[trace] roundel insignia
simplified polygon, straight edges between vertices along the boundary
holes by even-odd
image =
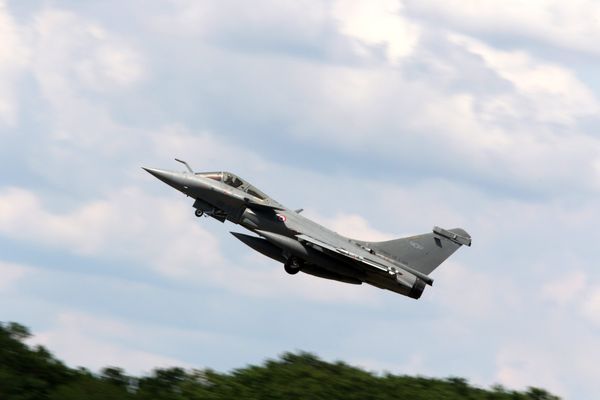
[[[285,222],[287,219],[285,215],[281,214],[276,214],[278,221],[283,222]]]
[[[422,245],[414,241],[409,241],[409,244],[414,248],[418,250],[422,250],[425,248]]]

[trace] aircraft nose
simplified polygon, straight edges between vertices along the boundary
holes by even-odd
[[[164,181],[170,174],[170,172],[165,170],[150,168],[142,167],[142,169],[143,169],[152,175],[159,179]]]
[[[158,169],[141,167],[146,171],[158,179],[171,186],[178,188],[181,184],[181,174],[169,171]]]

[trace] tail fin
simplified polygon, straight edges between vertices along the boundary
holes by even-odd
[[[393,240],[381,242],[373,242],[368,244],[373,250],[407,265],[416,270],[425,274],[429,274],[458,249],[462,245],[471,246],[471,237],[466,231],[460,228],[448,230],[443,229],[436,226],[431,233]]]

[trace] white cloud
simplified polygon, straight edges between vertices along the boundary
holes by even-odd
[[[499,351],[496,359],[497,371],[495,378],[497,382],[507,387],[522,390],[532,386],[544,388],[555,394],[564,395],[566,390],[562,383],[562,368],[558,367],[557,352],[561,349],[546,349],[539,351],[535,348],[521,345],[504,347]]]
[[[416,41],[413,46],[425,68],[444,64],[434,80],[415,79],[408,70],[398,68],[328,65],[319,66],[301,59],[287,60],[262,59],[254,53],[243,58],[238,54],[208,52],[204,46],[197,52],[208,71],[219,70],[227,79],[227,113],[240,123],[273,120],[273,114],[280,117],[297,137],[310,141],[316,139],[328,145],[390,160],[405,160],[411,174],[425,167],[451,165],[454,176],[466,171],[480,179],[493,177],[493,182],[548,191],[564,186],[598,190],[600,174],[595,167],[600,149],[597,139],[579,132],[576,127],[582,117],[595,114],[599,107],[594,95],[567,67],[540,61],[524,51],[501,51],[465,36],[450,35],[449,43],[456,45],[453,55],[434,60],[426,56],[430,43]],[[103,152],[106,156],[138,147],[143,140],[143,133],[115,122],[112,108],[95,103],[82,94],[85,90],[125,89],[149,76],[140,52],[124,38],[111,33],[104,27],[65,11],[48,10],[41,13],[35,19],[35,72],[49,102],[53,105],[51,129],[54,140],[48,148],[53,158],[86,157],[77,152],[82,149]],[[333,7],[334,14],[338,8],[351,15],[340,19],[339,29],[344,30],[343,20],[352,21],[355,14],[367,19],[380,17],[397,27],[407,20],[401,5],[383,2],[366,6],[359,3]],[[450,93],[446,87],[464,82],[463,64],[470,62],[473,54],[481,57],[475,72],[494,71],[483,85],[509,81],[513,90],[504,89],[499,93],[482,93],[480,86]],[[282,6],[267,17],[276,19],[277,12],[302,20],[298,32],[310,31],[310,27],[327,25],[322,7],[309,7],[299,15],[293,6]],[[184,15],[188,7],[206,8],[211,21],[216,8],[183,1],[171,4]],[[381,41],[400,37],[398,32],[386,33],[387,23],[375,24],[359,22],[357,26],[373,26],[384,30]],[[245,8],[242,16],[258,27],[265,17]],[[221,90],[198,103],[212,119],[217,118],[202,106],[202,101],[213,103],[213,95],[222,96]],[[267,101],[244,101],[245,96],[277,99],[271,104]],[[569,132],[555,131],[555,124],[567,125]],[[255,83],[269,79],[268,89]],[[227,29],[239,33],[239,23]],[[41,160],[48,151],[31,158]],[[366,13],[352,11],[367,7]],[[215,77],[212,73],[204,78],[211,80]],[[213,25],[202,28],[217,30]],[[410,43],[404,38],[398,43]],[[587,175],[576,171],[590,171]]]
[[[35,145],[23,152],[30,165],[48,179],[66,174],[76,165],[89,173],[91,157],[105,156],[114,159],[119,151],[130,150],[135,129],[115,122],[113,109],[100,100],[101,96],[128,93],[149,75],[142,56],[128,38],[113,33],[102,26],[70,11],[44,7],[33,12],[31,17],[21,24],[15,23],[3,1],[0,8],[0,120],[12,125],[16,123],[18,107],[17,93],[31,104],[37,104],[35,108],[28,110],[28,123],[34,126],[41,121],[40,125],[28,132],[28,136]],[[30,73],[37,86],[15,88],[20,74]]]
[[[15,285],[24,278],[31,273],[31,269],[25,266],[18,264],[0,261],[0,292],[12,290]]]
[[[64,244],[73,247],[75,252],[86,253],[98,247],[98,229],[106,222],[106,218],[110,217],[110,210],[105,203],[98,202],[84,207],[69,215],[54,215],[45,211],[42,207],[40,199],[32,192],[17,188],[10,188],[2,190],[0,205],[0,230],[3,234],[16,238],[32,238],[37,241],[53,244]]]
[[[28,65],[29,59],[29,49],[23,39],[21,29],[14,21],[8,10],[4,1],[0,1],[0,121],[12,126],[16,125],[18,108],[17,90],[17,81],[24,68]]]
[[[403,168],[410,174],[432,171],[488,182],[499,186],[544,193],[557,193],[559,187],[598,191],[600,179],[596,166],[600,149],[600,140],[579,129],[583,120],[596,115],[600,107],[595,95],[568,67],[543,61],[525,52],[498,50],[472,39],[450,35],[449,39],[440,36],[442,48],[447,47],[443,59],[433,58],[437,50],[426,43],[418,46],[420,68],[432,71],[432,77],[419,74],[415,77],[409,67],[366,67],[330,66],[314,71],[309,67],[297,66],[310,78],[305,81],[306,87],[313,88],[312,95],[292,85],[290,89],[297,95],[311,100],[300,104],[290,116],[293,134],[301,140],[310,143],[318,142],[339,152],[351,153],[356,157],[378,158]],[[255,114],[288,113],[292,104],[284,103],[287,112],[277,106],[254,109]],[[478,78],[471,82],[463,70]]]
[[[154,14],[147,16],[151,28],[166,36],[191,37],[202,40],[202,44],[216,44],[223,49],[232,50],[251,51],[255,50],[261,53],[282,54],[293,54],[320,49],[324,41],[330,39],[327,35],[330,23],[327,3],[307,0],[290,1],[258,0],[250,3],[233,0],[210,0],[199,2],[192,0],[171,0],[167,2],[162,2]]]
[[[210,166],[219,165],[224,168],[229,167],[238,169],[245,168],[247,173],[266,172],[271,168],[275,167],[250,149],[220,137],[217,133],[209,132],[193,132],[180,125],[172,125],[163,127],[151,135],[146,135],[147,140],[150,144],[150,149],[154,154],[155,159],[172,161],[174,157],[185,160],[190,164],[193,169],[200,171],[204,168],[215,168]],[[176,164],[175,168],[185,168],[179,164]]]
[[[475,318],[486,318],[491,315],[498,317],[512,309],[517,309],[521,302],[518,288],[511,284],[510,280],[503,277],[498,277],[490,271],[478,271],[451,260],[448,260],[433,273],[436,280],[435,286],[429,290],[428,299],[454,318],[460,316],[463,320]],[[466,324],[463,328],[467,329]]]
[[[119,48],[108,45],[104,45],[95,49],[89,58],[81,60],[75,68],[84,86],[95,90],[102,91],[113,86],[128,86],[141,80],[144,74],[139,56],[129,49]]]
[[[147,77],[147,69],[141,54],[128,39],[108,31],[100,25],[69,11],[51,8],[45,8],[34,14],[31,23],[22,28],[26,30],[31,52],[31,73],[38,86],[41,105],[36,111],[36,117],[43,117],[45,123],[38,134],[37,142],[41,144],[30,156],[32,165],[42,159],[53,168],[66,159],[75,160],[88,157],[87,152],[93,151],[95,156],[104,155],[113,157],[129,143],[135,130],[115,122],[114,109],[99,100],[102,95],[128,94]],[[43,166],[40,170],[50,174],[57,171]]]
[[[419,26],[402,16],[403,5],[400,1],[392,0],[380,0],[367,2],[359,0],[341,0],[333,3],[333,15],[339,22],[341,32],[358,40],[356,49],[359,53],[368,54],[367,50],[360,48],[359,43],[363,43],[370,46],[383,46],[389,62],[396,64],[404,57],[410,55],[417,44],[419,36]]]
[[[135,374],[146,373],[156,367],[169,367],[173,366],[190,367],[186,362],[172,357],[152,353],[135,347],[136,339],[147,336],[148,328],[136,326],[114,319],[93,316],[77,312],[67,312],[59,313],[53,327],[38,333],[28,342],[35,345],[42,345],[48,348],[60,358],[72,366],[83,366],[96,371],[107,366],[116,366],[124,368],[130,373]]]
[[[452,34],[440,37],[441,46],[453,49],[438,57],[430,42],[416,40],[411,50],[425,71],[432,70],[432,76],[415,75],[408,66],[320,65],[300,57],[282,60],[260,52],[217,51],[206,47],[208,38],[197,39],[201,44],[194,59],[200,66],[195,79],[215,83],[202,86],[206,93],[192,96],[182,90],[183,101],[198,102],[199,116],[203,121],[228,119],[242,126],[280,121],[296,139],[354,152],[359,156],[376,157],[402,165],[411,174],[438,169],[450,174],[536,192],[557,192],[559,187],[599,190],[600,174],[595,167],[600,149],[598,139],[579,131],[577,127],[582,118],[595,115],[599,107],[595,96],[573,71],[563,65],[544,62],[525,51],[502,51],[468,37]],[[190,18],[198,29],[229,38],[225,42],[243,43],[250,36],[258,43],[266,44],[262,34],[275,27],[278,15],[301,22],[287,24],[302,43],[317,40],[303,33],[329,26],[321,6],[301,6],[301,13],[291,4],[269,9],[267,1],[260,7],[242,7],[231,22],[214,3],[172,2],[169,18]],[[62,142],[77,143],[77,148],[96,149],[109,153],[116,148],[138,147],[144,134],[115,123],[108,108],[98,106],[71,95],[56,99],[59,126],[54,133]],[[365,43],[385,42],[395,37],[400,44],[413,43],[396,32],[387,30],[386,26],[402,27],[403,21],[410,24],[400,3],[359,4],[342,2],[332,7],[332,13],[348,13],[337,20],[340,31],[345,32],[343,21],[359,20],[355,25],[382,29],[373,39],[365,32]],[[103,70],[104,63],[99,61],[88,68],[87,62],[98,57],[78,57],[72,57],[85,65],[75,73],[77,84],[84,88],[90,82],[103,82],[104,73],[96,76],[95,70]],[[381,17],[385,23],[375,24],[362,21]],[[471,75],[486,77],[467,84]],[[109,36],[105,41],[112,45],[118,40]],[[355,39],[360,42],[360,29],[356,28]],[[168,26],[186,25],[169,20]],[[263,16],[257,8],[270,10]],[[98,45],[98,50],[104,55],[104,45]],[[51,25],[51,14],[44,25]],[[200,147],[194,147],[195,151],[204,153]],[[95,33],[94,25],[86,29]],[[246,35],[239,34],[242,25]]]
[[[97,24],[85,20],[73,13],[61,10],[48,9],[36,15],[35,22],[32,29],[35,58],[34,70],[48,100],[61,100],[61,95],[74,94],[81,87],[100,91],[120,89],[138,82],[143,78],[145,73],[140,54],[123,38],[115,36]]]
[[[430,19],[435,25],[445,27],[449,26],[456,30],[485,34],[505,35],[514,38],[527,38],[566,49],[598,54],[598,47],[593,44],[600,40],[600,28],[597,22],[600,15],[600,5],[595,0],[577,0],[566,2],[559,0],[532,0],[525,3],[518,0],[512,0],[499,3],[493,0],[485,0],[469,3],[458,0],[432,0],[422,1],[406,0],[407,7],[413,15],[424,16]]]
[[[6,236],[18,239],[23,239],[50,246],[63,248],[76,254],[101,256],[106,254],[150,262],[155,269],[168,276],[185,276],[188,268],[196,267],[189,261],[201,259],[202,265],[223,264],[216,239],[202,228],[191,224],[191,207],[184,204],[177,205],[167,200],[149,196],[136,189],[124,189],[114,193],[111,197],[86,204],[72,211],[64,213],[53,212],[45,208],[42,201],[35,193],[20,188],[9,188],[0,192],[0,232]]]
[[[600,105],[592,91],[576,77],[572,71],[560,65],[537,60],[525,51],[521,50],[509,51],[500,51],[472,38],[460,35],[450,35],[450,40],[463,46],[470,51],[482,57],[487,66],[494,70],[499,76],[511,82],[524,101],[520,102],[515,98],[504,98],[494,99],[494,103],[501,102],[503,106],[511,107],[510,114],[504,117],[513,117],[523,113],[522,117],[534,112],[539,121],[562,124],[573,125],[577,117],[597,114],[600,109]],[[498,105],[493,104],[485,107],[490,111]],[[518,106],[524,106],[521,110]]]
[[[597,286],[588,288],[585,298],[581,304],[581,313],[586,319],[597,327],[600,327],[600,286]]]
[[[581,271],[576,271],[570,272],[569,270],[566,275],[557,280],[544,284],[542,288],[542,296],[550,301],[561,305],[565,305],[581,298],[584,290],[586,289],[586,275]]]

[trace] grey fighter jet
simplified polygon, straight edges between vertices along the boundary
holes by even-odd
[[[426,285],[433,285],[433,279],[428,275],[462,245],[471,246],[471,236],[464,230],[459,228],[447,230],[436,226],[431,233],[380,242],[369,242],[347,238],[320,225],[302,216],[301,210],[291,210],[273,199],[243,179],[229,172],[194,172],[185,161],[177,160],[186,166],[187,172],[177,172],[148,168],[143,168],[155,177],[195,200],[193,204],[196,217],[209,216],[222,222],[229,221],[242,226],[256,235],[231,232],[237,239],[255,250],[283,264],[286,272],[293,275],[301,272],[323,278],[359,285],[365,283],[416,299],[420,297]]]

